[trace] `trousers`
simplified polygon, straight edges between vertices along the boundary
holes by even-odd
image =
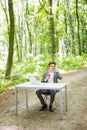
[[[36,91],[36,94],[40,101],[42,105],[45,105],[46,104],[42,95],[50,95],[50,106],[52,106],[55,98],[56,91],[54,90],[47,90],[43,89],[45,90],[40,89]]]

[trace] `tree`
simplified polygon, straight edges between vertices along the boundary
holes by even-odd
[[[79,20],[78,7],[78,0],[76,0],[76,12],[77,22],[77,26],[78,38],[79,51],[79,55],[81,55],[81,46],[80,35],[79,31],[80,27]]]
[[[54,21],[52,9],[52,0],[49,0],[50,6],[50,17],[49,22],[50,20],[50,27],[51,39],[51,45],[52,51],[51,49],[52,57],[53,62],[54,60],[55,48],[55,43],[54,30]]]
[[[74,30],[72,17],[69,3],[69,0],[66,0],[67,7],[68,15],[67,13],[69,24],[69,26],[71,38],[72,49],[71,47],[72,51],[72,54],[76,55],[74,54],[76,54],[75,49],[75,43]]]
[[[14,22],[14,16],[13,5],[13,1],[12,0],[8,0],[8,3],[9,15],[10,26],[9,31],[9,44],[8,53],[7,64],[6,68],[5,77],[6,77],[10,76],[12,67],[13,59],[14,45],[14,29],[15,31]]]

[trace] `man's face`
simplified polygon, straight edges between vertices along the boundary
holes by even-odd
[[[54,71],[55,69],[55,64],[50,64],[49,69],[49,70]]]

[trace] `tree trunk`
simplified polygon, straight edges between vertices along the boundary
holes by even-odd
[[[70,28],[71,41],[72,45],[72,54],[76,55],[74,54],[76,54],[75,49],[75,43],[74,34],[74,30],[72,21],[72,17],[70,13],[69,1],[67,0],[66,0],[68,13],[67,15],[68,17]]]
[[[13,1],[12,0],[8,0],[9,16],[10,22],[9,36],[9,43],[8,54],[7,63],[5,77],[6,77],[10,76],[12,67],[13,59],[14,45],[14,16],[13,5]]]
[[[19,63],[21,61],[19,51],[19,45],[17,37],[17,35],[15,33],[16,36],[15,37],[16,45],[17,57]]]
[[[54,57],[55,51],[55,44],[54,31],[54,22],[52,10],[52,0],[49,0],[50,6],[50,20],[49,18],[50,22],[50,27],[51,39],[51,44],[52,56],[52,61],[54,61],[54,59],[55,55]]]
[[[27,27],[29,39],[29,44],[28,42],[29,46],[28,51],[30,53],[32,53],[32,34],[30,28],[31,25],[30,25],[28,21],[29,11],[29,6],[27,1],[26,4],[26,11],[25,18],[27,19],[25,19]]]
[[[65,32],[68,36],[67,27],[68,29],[67,20],[67,14],[65,9],[64,11],[64,18],[65,28]],[[65,41],[64,41],[66,49],[66,55],[68,55],[69,51],[69,47],[67,43],[68,42],[67,37],[66,37]]]
[[[79,51],[79,55],[81,55],[81,44],[80,37],[79,28],[80,24],[79,26],[79,21],[78,8],[78,0],[76,0],[76,10],[77,22],[77,26],[78,38]]]
[[[86,41],[85,36],[86,36],[85,32],[86,24],[84,21],[84,17],[82,15],[81,20],[81,24],[82,28],[81,32],[82,38],[81,42],[82,44],[81,49],[83,54],[85,54],[86,50],[86,46],[85,41]]]

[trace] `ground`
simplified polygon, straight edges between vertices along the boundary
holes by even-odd
[[[62,94],[63,96],[63,120],[60,120],[59,115],[59,94],[56,94],[56,96],[54,104],[55,111],[52,113],[47,110],[46,110],[42,112],[38,111],[39,107],[40,107],[40,103],[35,93],[35,90],[29,90],[29,107],[26,111],[25,104],[25,92],[24,90],[20,90],[19,93],[19,107],[18,116],[15,116],[14,113],[14,89],[10,89],[2,94],[0,94],[0,130],[87,130],[87,68],[84,68],[84,69],[73,71],[75,72],[71,72],[63,74],[63,80],[60,82],[64,82],[68,83],[67,88],[68,86],[68,95],[67,93],[68,101],[68,110],[69,111],[65,112],[64,92],[64,90]],[[49,98],[47,101],[47,104],[49,104]]]

